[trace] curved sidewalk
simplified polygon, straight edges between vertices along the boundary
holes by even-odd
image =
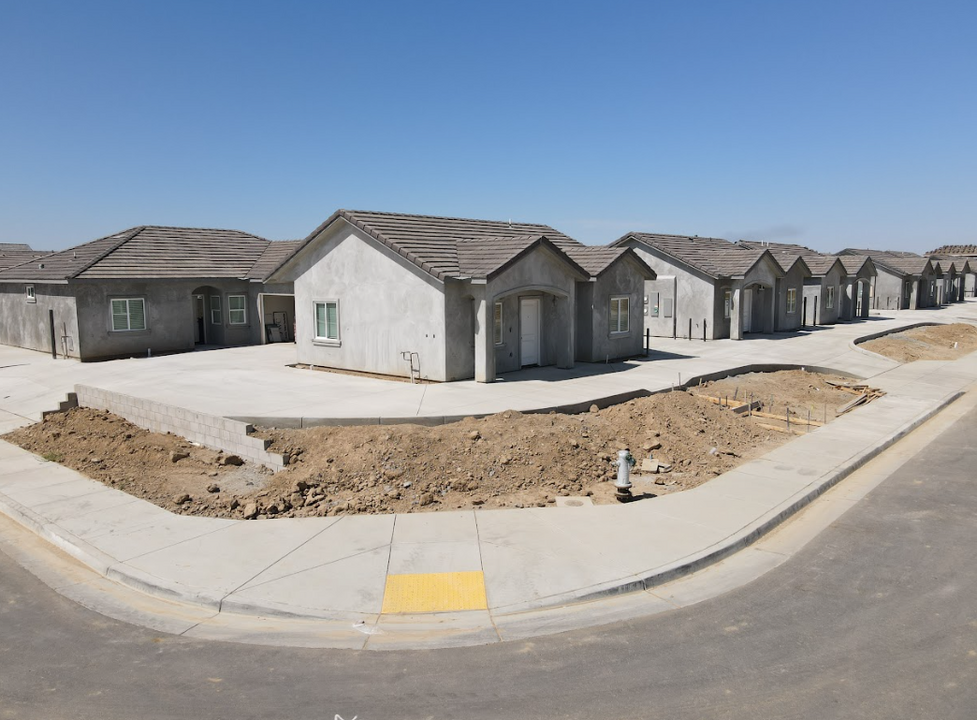
[[[896,367],[871,378],[889,394],[863,408],[690,491],[626,505],[248,521],[178,516],[0,442],[0,509],[106,577],[160,597],[196,605],[199,615],[175,631],[199,637],[221,636],[213,629],[236,615],[311,619],[329,628],[331,646],[381,649],[435,645],[474,644],[525,636],[546,623],[546,610],[606,595],[646,589],[716,561],[747,545],[958,397],[977,377],[977,353],[954,362],[919,362]],[[665,602],[647,593],[647,602]]]

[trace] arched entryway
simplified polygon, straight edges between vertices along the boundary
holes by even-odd
[[[211,286],[200,286],[191,293],[192,320],[194,344],[198,346],[203,345],[220,345],[224,343],[224,315],[226,311],[223,295],[218,288]]]
[[[773,291],[771,287],[760,283],[753,283],[743,288],[743,313],[742,317],[743,333],[768,333],[772,331],[773,323],[773,312],[772,301]]]

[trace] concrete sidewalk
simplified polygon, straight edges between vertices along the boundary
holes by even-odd
[[[548,610],[593,598],[646,589],[719,560],[746,546],[959,396],[977,377],[977,352],[955,362],[922,362],[899,366],[838,343],[807,353],[807,363],[843,368],[851,361],[862,368],[889,366],[871,380],[889,394],[863,408],[690,491],[620,506],[478,511],[262,521],[242,521],[178,516],[0,442],[0,509],[106,577],[157,596],[189,603],[197,609],[189,619],[172,621],[171,631],[198,637],[228,637],[227,628],[246,616],[310,619],[329,629],[329,646],[374,649],[481,643],[530,636],[548,623]],[[764,362],[782,361],[794,351],[759,340],[697,358],[703,368],[756,363],[758,351]],[[644,603],[668,603],[646,592]],[[622,373],[597,378],[618,380]]]
[[[897,363],[853,347],[852,341],[860,336],[922,322],[977,321],[977,300],[939,309],[900,312],[893,316],[854,323],[822,326],[807,332],[758,336],[741,341],[723,340],[706,342],[652,338],[653,353],[648,359],[607,365],[585,363],[569,371],[548,367],[503,374],[496,383],[480,384],[473,381],[426,385],[291,368],[295,360],[295,346],[282,344],[188,353],[170,356],[95,363],[56,360],[35,352],[0,345],[0,433],[39,419],[42,412],[55,408],[78,383],[215,415],[287,425],[338,419],[372,422],[427,419],[437,423],[444,418],[495,413],[510,409],[522,411],[607,404],[610,399],[665,389],[693,377],[758,363],[774,363],[842,369],[865,378],[896,367]]]

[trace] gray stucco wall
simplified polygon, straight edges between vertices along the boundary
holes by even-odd
[[[248,345],[259,339],[255,288],[246,280],[153,280],[141,281],[91,280],[73,282],[68,286],[77,298],[78,316],[78,343],[81,360],[94,360],[146,354],[150,349],[154,354],[194,349],[196,316],[193,295],[198,292],[205,294],[206,320],[208,327],[207,343],[226,345]],[[113,331],[111,321],[111,300],[115,298],[141,298],[145,300],[146,330]],[[229,295],[244,295],[246,299],[245,323],[231,324],[227,299]],[[213,326],[210,313],[211,299],[215,293],[222,297],[221,326]]]
[[[644,326],[654,337],[672,337],[674,331],[678,337],[687,337],[689,328],[689,318],[693,320],[693,335],[701,338],[702,320],[708,319],[707,338],[714,339],[729,336],[729,325],[716,322],[717,307],[722,318],[722,296],[716,291],[714,279],[687,266],[676,262],[660,253],[657,249],[636,241],[627,243],[645,263],[658,274],[657,280],[645,282],[644,294],[649,297],[648,312],[644,317]],[[671,316],[666,316],[666,300],[672,300]],[[657,293],[659,311],[657,318],[652,314]]]
[[[462,281],[447,281],[444,286],[445,296],[444,300],[446,369],[445,380],[460,380],[474,377],[475,327],[475,313],[474,300],[470,286]]]
[[[33,283],[36,302],[27,302],[26,283],[0,283],[0,343],[49,353],[51,349],[49,310],[54,310],[57,350],[59,357],[63,354],[62,334],[66,331],[69,338],[69,356],[78,357],[78,326],[75,300],[67,285],[41,284]]]
[[[893,273],[882,267],[877,267],[877,274],[874,287],[874,295],[872,301],[872,309],[889,310],[906,309],[908,306],[904,293],[904,275]]]
[[[775,309],[776,318],[775,330],[780,331],[792,331],[800,328],[803,318],[804,272],[796,263],[778,283],[777,299]],[[788,290],[792,288],[796,290],[797,304],[795,312],[788,312],[787,305]]]
[[[640,354],[643,349],[643,301],[644,277],[629,259],[617,261],[608,268],[593,282],[582,282],[577,284],[577,316],[578,320],[577,359],[586,362],[598,362],[633,357]],[[627,297],[629,302],[629,331],[624,333],[612,333],[610,326],[611,299],[617,297]]]
[[[418,353],[421,378],[441,381],[447,379],[446,359],[446,321],[444,286],[437,280],[344,221],[337,220],[303,250],[296,260],[294,275],[297,350],[299,361],[316,365],[399,376],[409,376],[409,364],[400,354],[405,351]],[[314,301],[339,301],[340,339],[338,343],[315,341]]]

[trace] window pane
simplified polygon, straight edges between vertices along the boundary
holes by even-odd
[[[338,339],[339,335],[338,328],[338,303],[326,303],[326,337],[329,339]]]
[[[315,321],[316,325],[315,334],[316,338],[326,338],[325,304],[323,303],[315,303]]]
[[[619,314],[619,307],[617,299],[612,299],[610,305],[610,326],[611,332],[615,332],[618,330]]]
[[[629,298],[622,298],[619,302],[619,322],[618,329],[622,332],[627,332],[629,329]]]
[[[503,340],[503,307],[502,303],[495,303],[494,308],[494,340],[495,344],[502,344]]]
[[[140,299],[132,299],[128,301],[129,305],[129,328],[132,330],[143,330],[146,326],[145,321],[144,300]]]
[[[124,300],[111,300],[112,318],[112,329],[116,331],[128,329],[128,319],[127,302]]]

